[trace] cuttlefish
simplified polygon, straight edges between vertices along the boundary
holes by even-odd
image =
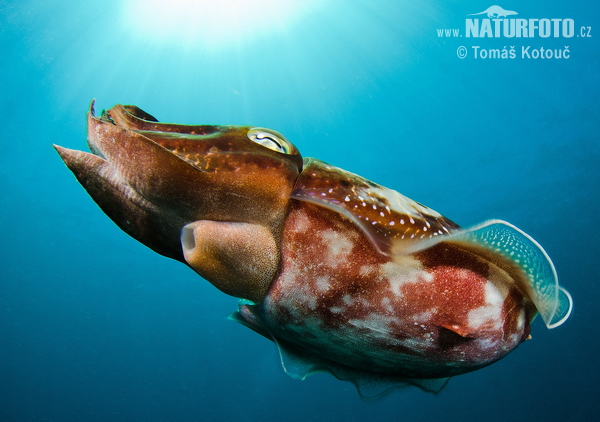
[[[507,222],[492,219],[465,230],[435,211],[388,188],[314,158],[303,158],[297,148],[279,133],[267,128],[240,126],[186,125],[162,123],[137,107],[118,105],[96,117],[92,104],[87,116],[89,153],[55,146],[61,157],[100,208],[125,232],[158,253],[186,264],[224,293],[240,298],[239,308],[231,317],[277,344],[286,373],[302,379],[314,372],[327,372],[354,383],[363,397],[379,397],[398,387],[413,385],[430,392],[438,392],[450,377],[485,367],[507,355],[530,336],[530,325],[538,313],[549,329],[560,325],[568,318],[572,305],[570,294],[559,285],[554,265],[542,247],[531,237]]]

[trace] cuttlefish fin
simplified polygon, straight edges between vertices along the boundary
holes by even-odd
[[[318,373],[328,373],[340,380],[350,382],[354,384],[362,400],[367,401],[380,399],[395,390],[411,387],[417,387],[426,392],[439,393],[448,382],[450,378],[426,379],[397,377],[384,374],[369,373],[345,366],[299,346],[273,335],[263,327],[253,310],[256,305],[241,300],[239,311],[232,314],[230,319],[242,324],[272,341],[277,345],[282,366],[285,372],[294,379],[304,380],[311,375]]]
[[[340,364],[308,350],[279,338],[274,337],[273,340],[278,348],[282,365],[285,372],[293,378],[303,380],[309,376],[318,373],[329,373],[339,380],[351,382],[356,388],[361,398],[365,401],[376,400],[382,398],[395,390],[411,387],[417,387],[426,392],[439,393],[448,382],[449,378],[430,379],[408,378],[365,372]]]
[[[556,271],[552,261],[541,245],[530,236],[510,223],[500,220],[489,220],[468,229],[457,230],[445,236],[441,236],[434,239],[427,239],[413,245],[403,245],[403,253],[414,253],[431,247],[440,242],[449,243],[470,251],[503,269],[510,274],[524,293],[532,300],[548,329],[560,326],[569,317],[573,305],[571,295],[559,285]]]

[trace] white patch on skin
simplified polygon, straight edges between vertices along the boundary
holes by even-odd
[[[278,290],[287,292],[278,298],[279,302],[278,307],[287,309],[293,316],[302,317],[303,313],[302,307],[306,307],[314,311],[317,306],[317,297],[314,290],[317,287],[312,283],[306,283],[305,276],[306,272],[312,271],[304,266],[300,265],[295,261],[289,261],[289,267],[282,274],[278,282]]]
[[[513,344],[519,344],[519,338],[520,338],[518,334],[513,334],[509,336],[509,341],[508,339],[507,343],[509,346]]]
[[[412,317],[415,325],[419,325],[430,324],[433,315],[437,310],[435,308],[431,309],[431,310],[417,314]]]
[[[518,318],[517,319],[517,327],[516,327],[518,332],[521,332],[524,326],[525,320],[525,313],[523,309],[522,309],[519,314]]]
[[[345,304],[349,306],[353,304],[354,302],[353,298],[348,294],[345,294],[342,299]]]
[[[299,274],[299,268],[292,262],[292,267],[283,272],[280,277],[278,283],[284,288],[292,287],[296,285],[296,275]]]
[[[431,341],[431,339],[415,337],[411,337],[413,338],[403,339],[401,345],[410,349],[414,352],[420,355],[426,355],[431,347],[434,346]]]
[[[369,187],[369,194],[371,196],[383,199],[390,207],[396,211],[407,214],[410,216],[421,219],[424,214],[436,218],[442,217],[440,214],[433,210],[425,207],[393,190],[383,187]]]
[[[362,276],[363,277],[372,275],[372,274],[377,272],[377,266],[371,265],[364,265],[360,267],[359,272],[360,276]]]
[[[381,301],[383,307],[390,313],[394,311],[394,309],[389,298],[388,297],[384,297]]]
[[[392,292],[397,296],[402,296],[401,289],[402,286],[407,283],[430,282],[434,279],[433,275],[424,270],[421,262],[413,257],[409,256],[396,256],[393,260],[380,266],[380,273],[383,278],[389,282]]]
[[[473,328],[478,328],[485,324],[491,324],[490,328],[499,329],[503,326],[502,313],[502,309],[506,295],[506,293],[499,290],[495,284],[490,281],[487,281],[485,287],[485,293],[486,305],[474,309],[469,312],[468,317],[469,326]]]
[[[376,319],[370,318],[364,320],[362,319],[352,319],[348,320],[348,324],[358,328],[368,329],[368,330],[380,333],[387,335],[389,331],[389,326],[382,323]]]
[[[487,350],[492,349],[497,347],[497,340],[494,340],[490,338],[479,338],[481,339],[476,339],[476,341],[480,350]]]
[[[365,329],[369,330],[370,337],[374,338],[378,338],[387,341],[393,337],[391,332],[391,328],[389,324],[390,321],[383,317],[379,314],[370,314],[364,319],[352,319],[348,320],[348,324],[355,327],[359,329]]]
[[[330,277],[321,276],[323,277],[317,277],[315,281],[315,283],[317,290],[324,292],[328,291],[330,287],[329,278]]]
[[[331,230],[326,230],[320,233],[322,240],[327,247],[327,255],[325,260],[329,266],[337,266],[340,260],[345,260],[349,257],[354,245],[348,238],[337,231],[329,229]]]
[[[317,307],[317,298],[313,295],[303,295],[303,297],[309,309],[314,311]]]
[[[311,224],[310,220],[304,211],[298,211],[300,212],[296,213],[294,221],[294,225],[292,229],[293,231],[302,233],[306,232],[310,230]]]

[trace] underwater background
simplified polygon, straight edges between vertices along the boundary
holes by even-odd
[[[501,3],[524,19],[562,19],[557,35],[514,38],[465,36],[465,20],[493,5],[482,1],[323,0],[319,1],[170,1],[167,9],[158,0],[84,2],[27,0],[0,2],[0,110],[1,114],[0,197],[0,421],[466,421],[596,421],[599,413],[600,285],[598,226],[600,183],[600,6],[594,1]],[[362,402],[353,385],[319,373],[299,382],[283,373],[275,344],[227,318],[237,304],[182,264],[159,256],[125,234],[102,213],[58,157],[51,144],[86,150],[85,112],[93,97],[98,111],[118,103],[135,104],[162,121],[193,124],[236,124],[269,127],[282,133],[306,156],[313,156],[397,190],[467,227],[493,217],[509,221],[539,241],[554,261],[562,285],[572,293],[575,306],[570,319],[558,329],[548,331],[539,317],[532,325],[532,340],[490,367],[455,378],[436,396],[413,388],[396,391],[377,402]],[[491,49],[515,53],[515,58],[492,58]],[[541,48],[554,52],[552,58],[540,58]]]

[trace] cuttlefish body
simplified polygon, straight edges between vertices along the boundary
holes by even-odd
[[[299,379],[322,370],[354,383],[364,397],[378,397],[399,386],[414,385],[427,391],[438,392],[450,377],[485,367],[507,355],[529,336],[531,322],[538,313],[550,329],[565,322],[572,308],[570,295],[559,286],[553,264],[540,245],[516,227],[497,219],[466,230],[438,213],[387,188],[313,158],[303,159],[295,146],[274,130],[241,126],[192,126],[161,123],[137,107],[118,105],[96,117],[92,105],[88,115],[88,142],[93,154],[55,146],[65,163],[105,213],[123,230],[158,253],[185,263],[223,292],[242,299],[233,318],[278,344],[285,371]]]

